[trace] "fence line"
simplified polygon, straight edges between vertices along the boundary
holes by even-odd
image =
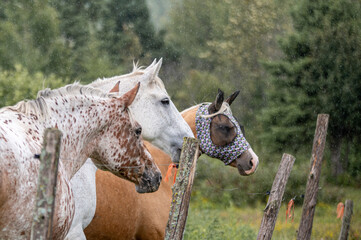
[[[167,225],[165,232],[165,240],[181,240],[183,237],[184,230],[188,213],[189,204],[193,182],[195,173],[196,165],[199,154],[199,140],[192,138],[185,138],[184,141],[180,158],[180,162],[177,176],[176,181],[172,189],[173,190],[171,208]]]
[[[342,225],[339,237],[339,240],[347,240],[348,236],[348,234],[351,222],[351,218],[353,213],[353,201],[351,200],[346,200],[345,205],[345,213],[342,219]]]
[[[273,231],[276,223],[277,217],[288,179],[294,163],[295,159],[292,155],[287,154],[283,154],[283,156],[274,180],[266,208],[264,210],[264,215],[262,219],[260,229],[258,235],[257,240],[268,240],[272,238]]]
[[[38,186],[31,231],[31,239],[36,240],[51,239],[53,218],[53,213],[55,202],[57,178],[59,157],[60,153],[60,146],[62,134],[60,130],[56,129],[46,129],[44,133],[44,138],[43,147],[40,156],[40,163],[38,181]]]
[[[319,181],[321,173],[321,168],[322,162],[326,139],[328,125],[329,115],[327,114],[319,114],[317,120],[312,152],[311,161],[311,165],[307,183],[305,195],[301,220],[297,236],[297,240],[307,240],[311,238],[312,228],[314,215],[317,202],[317,197],[319,185]]]

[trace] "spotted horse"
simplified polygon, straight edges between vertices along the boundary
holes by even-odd
[[[89,157],[104,170],[135,184],[137,192],[152,192],[158,189],[161,179],[161,175],[150,154],[144,145],[141,135],[141,126],[132,118],[128,108],[136,97],[139,88],[139,84],[121,97],[78,84],[72,84],[59,89],[53,90],[46,89],[38,93],[38,99],[20,102],[14,106],[5,107],[0,110],[0,194],[0,239],[30,239],[32,212],[35,205],[35,200],[40,160],[34,158],[34,154],[40,153],[44,129],[56,126],[63,134],[61,145],[53,227],[52,225],[53,239],[64,239],[70,227],[74,213],[74,201],[70,184],[70,180]]]

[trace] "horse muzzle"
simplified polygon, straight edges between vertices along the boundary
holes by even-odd
[[[230,164],[232,166],[237,167],[238,171],[239,171],[240,175],[247,176],[251,175],[256,172],[259,162],[257,155],[255,154],[251,148],[242,153],[235,161]]]
[[[145,171],[140,179],[139,184],[136,184],[136,191],[139,193],[149,193],[157,191],[160,185],[161,179],[162,181],[162,176],[159,170],[155,171]]]

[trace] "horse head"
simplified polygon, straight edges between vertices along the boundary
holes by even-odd
[[[163,83],[158,74],[162,65],[162,58],[157,62],[155,59],[147,68],[143,69],[134,64],[132,72],[128,74],[114,77],[93,82],[91,86],[107,91],[117,92],[123,94],[130,89],[134,87],[137,83],[141,83],[138,94],[130,107],[132,114],[142,127],[142,137],[171,156],[173,162],[179,162],[180,153],[183,142],[183,137],[194,137],[192,132],[189,126],[182,117],[172,101],[165,88]]]
[[[161,174],[158,168],[144,144],[141,136],[142,132],[142,128],[140,124],[133,119],[129,106],[131,105],[135,98],[139,89],[139,82],[135,87],[122,96],[112,99],[111,107],[115,108],[111,112],[113,115],[111,123],[103,129],[101,134],[97,141],[96,147],[94,151],[90,156],[99,169],[110,171],[117,176],[128,180],[135,183],[137,192],[142,193],[149,192],[153,192],[157,190],[160,184],[161,178]]]
[[[218,89],[218,93],[214,102],[200,105],[196,115],[196,130],[198,139],[200,139],[200,147],[202,152],[210,156],[222,160],[225,164],[237,168],[240,174],[245,176],[253,174],[256,170],[259,162],[257,156],[254,152],[245,138],[243,128],[238,122],[232,114],[230,106],[239,93],[239,91],[234,92],[231,96],[224,100],[224,93]]]

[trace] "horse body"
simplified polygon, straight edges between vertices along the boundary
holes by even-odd
[[[164,239],[166,225],[168,220],[170,207],[172,196],[171,183],[167,183],[162,181],[158,191],[151,194],[139,195],[131,188],[127,182],[113,177],[105,172],[101,171],[97,171],[96,176],[96,182],[97,202],[95,215],[92,221],[84,231],[88,240],[95,239],[103,240],[118,239],[128,239],[147,240]],[[255,172],[258,165],[258,158],[250,148],[246,153],[252,155],[251,160],[242,156],[244,153],[233,162],[229,166],[237,167],[241,175],[249,175]],[[171,158],[165,153],[149,144],[147,144],[147,148],[161,171],[163,178],[167,171],[167,167],[171,162]],[[201,105],[197,105],[182,112],[182,116],[191,128],[195,136],[197,136],[196,125],[196,113]],[[245,160],[247,163],[252,162],[251,166],[244,164]],[[230,105],[234,99],[230,101],[227,99]],[[223,97],[219,101],[223,102]],[[247,165],[246,169],[243,168]]]
[[[142,137],[167,153],[172,156],[173,162],[178,162],[181,149],[183,142],[183,137],[193,137],[192,131],[182,117],[170,99],[162,81],[158,76],[159,71],[162,63],[162,59],[157,62],[155,61],[145,69],[143,70],[135,65],[131,73],[106,79],[99,79],[90,84],[90,86],[101,89],[105,92],[113,91],[122,94],[130,89],[139,82],[141,83],[137,96],[130,107],[131,113],[135,120],[141,124],[142,128]],[[80,169],[71,181],[73,191],[75,200],[75,216],[69,233],[66,238],[70,240],[77,239],[86,239],[83,230],[90,222],[94,215],[96,207],[96,196],[95,173],[97,169],[92,166],[92,162],[89,159],[86,164]]]
[[[136,95],[137,89],[134,89],[120,98],[115,98],[98,90],[79,86],[75,84],[56,90],[46,90],[40,93],[38,99],[26,102],[21,102],[14,106],[0,109],[0,164],[1,194],[6,187],[6,196],[1,196],[0,209],[0,239],[29,239],[36,193],[38,173],[40,163],[38,159],[34,158],[34,154],[40,154],[44,128],[57,127],[63,133],[58,171],[57,188],[53,226],[52,230],[54,239],[63,239],[69,228],[74,214],[74,201],[70,184],[70,179],[84,163],[89,156],[94,156],[98,164],[103,164],[107,170],[137,184],[142,191],[149,185],[149,179],[143,176],[150,175],[159,175],[158,168],[154,165],[149,153],[143,146],[142,140],[134,135],[134,126],[126,109]],[[158,187],[156,182],[160,180],[159,176],[151,178],[154,183],[150,187],[153,192]],[[134,166],[140,170],[137,172],[123,169],[122,166]],[[110,148],[114,144],[118,148]],[[150,165],[147,169],[144,165]]]
[[[133,187],[128,182],[117,179],[106,172],[100,170],[96,172],[97,194],[97,199],[96,212],[92,221],[84,231],[87,239],[107,240],[114,239],[164,239],[164,233],[169,214],[172,192],[171,187],[173,183],[162,181],[158,191],[151,194],[137,194]],[[170,156],[148,143],[146,143],[147,148],[161,171],[163,178],[167,171],[168,165],[172,162]]]

